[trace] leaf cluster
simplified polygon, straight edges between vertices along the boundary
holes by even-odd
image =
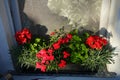
[[[20,68],[21,66],[21,68],[24,67],[28,68],[31,67],[35,67],[36,62],[37,62],[36,54],[41,48],[42,50],[42,48],[47,46],[46,43],[47,45],[46,41],[40,38],[36,38],[29,43],[22,45],[18,45],[12,48],[11,51],[13,62],[16,67]]]
[[[86,32],[79,36],[78,31],[79,30],[74,30],[70,33],[73,35],[72,39],[69,43],[69,47],[71,54],[71,62],[74,63],[82,63],[87,57],[88,59],[88,53],[89,49],[85,44],[85,42],[86,38],[90,35],[87,33]]]

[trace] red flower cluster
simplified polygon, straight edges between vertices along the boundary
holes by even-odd
[[[55,61],[55,59],[54,52],[60,48],[62,44],[68,43],[72,38],[72,35],[71,34],[67,34],[64,38],[60,38],[57,42],[53,43],[52,47],[47,49],[43,49],[39,51],[36,55],[36,57],[41,61],[37,62],[36,63],[36,68],[41,69],[41,71],[45,72],[48,64],[49,66],[51,61]],[[64,60],[60,60],[60,64],[59,62],[58,67],[62,68],[66,66],[66,61]],[[60,57],[66,59],[67,58],[71,55],[66,51],[63,51],[63,54],[60,54],[64,57]],[[55,62],[58,63],[58,62],[59,61]]]
[[[41,62],[36,62],[36,68],[41,69],[41,71],[45,72],[46,70],[46,65],[39,63]]]
[[[64,55],[63,58],[67,58],[71,55],[66,51],[64,51],[63,54]]]
[[[60,48],[61,44],[63,44],[67,43],[72,39],[72,35],[71,34],[67,34],[66,37],[62,38],[61,38],[56,42],[53,44],[53,48],[56,50],[58,50]]]
[[[63,60],[62,59],[58,65],[61,69],[62,68],[66,66],[66,61]]]
[[[19,44],[23,44],[29,42],[30,42],[31,38],[31,34],[29,30],[30,29],[25,28],[20,31],[16,32],[15,36],[16,40],[18,43]]]
[[[95,36],[91,36],[87,38],[86,43],[88,45],[93,49],[98,49],[98,50],[102,49],[103,46],[107,45],[108,41],[107,43],[107,40],[101,37],[97,36],[93,35]]]
[[[53,54],[54,50],[50,49],[47,50],[43,49],[39,51],[36,55],[36,56],[40,61],[41,62],[36,62],[36,68],[41,69],[41,71],[45,72],[46,70],[46,65],[48,65],[50,61],[53,61],[54,59],[54,55]]]

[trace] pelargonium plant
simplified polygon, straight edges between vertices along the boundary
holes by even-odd
[[[30,29],[24,28],[23,30],[16,32],[15,36],[16,40],[18,43],[19,44],[23,44],[29,42],[30,42],[31,38],[31,34],[29,30]]]
[[[112,48],[106,38],[101,37],[97,35],[88,33],[89,32],[85,32],[81,34],[80,35],[77,29],[73,30],[69,31],[71,32],[66,32],[62,29],[58,30],[56,30],[49,35],[50,36],[49,40],[46,40],[42,38],[38,37],[33,37],[33,36],[29,29],[25,28],[20,31],[16,32],[15,36],[17,43],[18,41],[18,46],[17,46],[11,50],[12,52],[14,62],[17,62],[21,67],[25,67],[30,68],[28,67],[33,67],[43,72],[51,71],[56,70],[56,71],[66,67],[67,64],[79,64],[88,68],[88,69],[95,70],[99,67],[100,68],[104,68],[107,63],[111,63],[113,62],[112,58],[114,54],[113,52],[114,48]]]
[[[41,71],[45,72],[45,71],[50,69],[51,70],[57,70],[61,68],[63,68],[67,65],[70,55],[70,53],[65,49],[67,49],[66,47],[68,46],[66,46],[72,38],[72,35],[70,34],[63,34],[55,32],[52,32],[50,40],[49,44],[50,43],[48,47],[46,48],[41,49],[36,55],[36,56],[38,60],[36,63],[36,68],[41,69]],[[58,36],[61,35],[63,36]]]

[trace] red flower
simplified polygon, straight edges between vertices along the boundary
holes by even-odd
[[[58,50],[60,48],[60,44],[57,42],[53,44],[53,48],[56,50]]]
[[[66,51],[64,51],[63,54],[64,54],[63,58],[67,58],[71,55]]]
[[[72,35],[71,34],[67,34],[67,38],[70,39],[72,39]]]
[[[23,33],[22,35],[20,31],[18,31],[18,33],[17,31],[15,35],[16,41],[19,43],[17,44],[22,44],[26,43],[27,39],[26,41],[26,37],[25,39]]]
[[[23,34],[28,34],[30,32],[28,28],[24,28],[21,32],[23,32]]]
[[[59,38],[57,42],[59,44],[63,44],[62,41],[63,43],[63,38]]]
[[[102,45],[98,42],[95,42],[94,44],[94,48],[99,50],[102,49]]]
[[[41,64],[46,64],[46,62],[53,61],[54,60],[54,56],[52,55],[53,50],[52,49],[48,49],[48,51],[45,50],[45,49],[40,50],[36,55],[37,58],[40,59],[41,62]],[[49,51],[49,52],[48,51]]]
[[[86,43],[88,45],[93,49],[99,49],[97,50],[102,49],[103,46],[107,44],[107,40],[102,38],[103,37],[95,36],[91,36],[87,38]]]
[[[41,69],[42,72],[45,72],[46,70],[46,66],[45,65],[40,63],[41,62],[36,62],[36,67],[37,69]]]
[[[29,42],[30,42],[31,38],[31,34],[29,30],[30,29],[24,28],[23,30],[16,32],[15,36],[16,40],[18,43],[19,44],[23,44]]]
[[[94,40],[93,36],[91,36],[87,38],[86,43],[86,44],[90,45],[93,44]]]
[[[36,55],[36,56],[38,59],[42,59],[41,63],[45,63],[46,59],[47,61],[47,55],[48,57],[47,52],[45,49],[41,49]]]
[[[30,29],[24,28],[22,31],[26,37],[27,39],[31,39],[31,34],[29,30]]]
[[[51,32],[50,35],[51,36],[55,35],[55,32]]]
[[[41,57],[42,57],[40,53],[37,53],[36,56],[39,60]]]
[[[66,61],[63,60],[62,59],[58,65],[61,69],[62,68],[66,66]]]
[[[63,38],[62,43],[65,44],[63,43],[68,43],[69,42],[69,38],[65,37],[67,38]]]
[[[108,41],[107,43],[107,40],[102,38],[101,40],[103,45],[105,45],[103,46],[107,45]]]
[[[52,55],[50,55],[49,58],[50,61],[53,61],[54,60],[54,56]]]
[[[54,51],[53,49],[49,48],[48,51],[49,54],[52,55]]]
[[[37,53],[40,53],[42,55],[46,54],[48,52],[44,49],[42,49]]]

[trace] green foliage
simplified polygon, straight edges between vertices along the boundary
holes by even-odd
[[[112,48],[109,43],[108,45],[103,48],[104,49],[98,50],[89,50],[89,57],[85,59],[82,65],[86,66],[86,68],[93,70],[100,69],[101,69],[101,70],[105,68],[106,64],[109,64],[114,63],[114,59],[113,61],[112,57],[117,54],[113,53],[113,52],[115,49],[116,48]]]
[[[108,45],[104,46],[101,50],[93,49],[88,46],[87,46],[85,42],[88,37],[92,35],[90,34],[89,34],[86,32],[84,32],[80,34],[78,34],[78,30],[74,29],[76,30],[74,30],[70,32],[73,36],[71,41],[69,43],[69,50],[71,54],[71,62],[77,64],[81,64],[82,66],[86,66],[84,67],[93,71],[97,69],[101,69],[105,68],[105,65],[108,64],[114,63],[114,60],[111,58],[115,55],[117,55],[113,53],[115,49],[116,48],[113,48],[108,42]]]
[[[30,42],[32,43],[28,43],[23,45],[19,45],[15,47],[12,48],[11,51],[13,61],[15,66],[17,67],[21,66],[19,67],[24,67],[28,68],[31,67],[35,67],[36,61],[37,63],[36,53],[41,49],[45,47],[46,47],[46,41],[42,39],[38,38],[35,38],[35,39]]]
[[[79,63],[79,64],[83,62],[87,57],[88,59],[88,50],[89,50],[87,46],[86,47],[85,42],[86,38],[90,35],[87,33],[86,32],[79,36],[78,31],[79,30],[74,30],[70,33],[73,35],[72,39],[69,43],[69,46],[71,54],[71,59],[72,63]]]
[[[97,69],[103,69],[107,63],[108,64],[114,63],[114,60],[112,59],[115,54],[113,53],[115,49],[115,48],[112,47],[109,42],[105,42],[106,38],[104,41],[107,45],[99,45],[100,44],[103,39],[103,38],[98,40],[100,40],[100,43],[99,43],[96,41],[98,43],[96,47],[103,46],[102,48],[94,48],[90,47],[93,46],[95,40],[93,40],[91,46],[87,45],[86,41],[88,38],[91,39],[91,34],[85,31],[84,30],[82,34],[81,32],[79,35],[79,31],[76,29],[73,30],[68,33],[64,31],[64,28],[59,29],[61,30],[55,30],[54,33],[55,33],[54,35],[50,35],[50,39],[47,41],[42,38],[37,37],[33,38],[31,42],[29,43],[28,43],[14,47],[13,48],[11,51],[13,61],[15,66],[18,67],[28,67],[26,68],[32,67],[36,67],[36,62],[42,62],[42,58],[37,58],[36,55],[40,50],[45,49],[47,55],[50,56],[50,52],[47,52],[48,49],[52,49],[53,51],[51,55],[54,56],[54,59],[49,61],[47,59],[46,62],[48,61],[48,65],[47,63],[44,63],[45,67],[46,67],[46,71],[58,70],[61,68],[57,65],[59,64],[61,60],[65,60],[66,62],[66,63],[62,65],[65,65],[70,63],[79,64],[93,71]],[[41,53],[38,54],[46,58],[46,56],[41,55]],[[63,53],[64,51],[69,52],[65,54]],[[56,50],[55,47],[53,46],[59,47]],[[67,56],[67,58],[63,57],[66,56]],[[96,36],[99,38],[100,38],[101,37]],[[66,42],[64,41],[69,40]],[[57,46],[56,45],[57,42]]]

